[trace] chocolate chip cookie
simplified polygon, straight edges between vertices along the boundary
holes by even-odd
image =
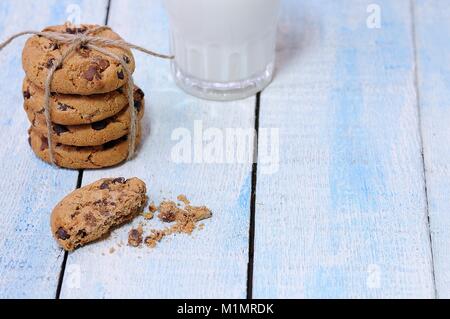
[[[127,78],[126,73],[121,64],[114,59],[104,54],[87,48],[81,47],[68,56],[60,68],[55,71],[53,80],[51,84],[51,91],[56,93],[87,95],[110,92],[115,90],[127,83]],[[66,44],[57,43],[44,37],[36,35],[28,39],[25,45],[22,55],[22,59],[23,67],[27,76],[30,81],[40,88],[44,88],[49,69],[51,68],[56,59],[60,58],[70,45]],[[68,24],[45,28],[43,31],[60,32],[71,34],[81,33],[85,34],[99,26],[93,25],[82,25],[76,28],[72,27]],[[135,65],[135,61],[132,52],[127,49],[109,46],[108,51],[122,58],[127,64],[130,71],[134,73]],[[88,34],[91,36],[97,36],[115,40],[121,40],[120,36],[111,30],[107,29]]]
[[[128,134],[130,125],[130,114],[128,106],[118,114],[111,117],[95,123],[80,125],[69,125],[53,124],[52,129],[53,133],[52,138],[54,142],[72,146],[96,146],[104,144],[110,141],[118,139]],[[46,136],[48,132],[46,123],[45,116],[42,112],[35,113],[27,111],[28,117],[34,129],[40,134]],[[136,108],[137,116],[139,120],[143,117],[144,109],[144,104],[142,99]]]
[[[52,93],[50,101],[50,113],[53,122],[62,125],[73,125],[88,124],[100,121],[115,115],[125,108],[128,104],[128,99],[126,93],[126,87],[107,93],[87,96],[60,94]],[[44,96],[44,91],[36,86],[26,78],[23,83],[24,108],[27,112],[43,114]],[[143,101],[144,93],[136,86],[134,92],[135,104],[138,106]]]
[[[70,146],[58,143],[56,143],[53,149],[54,153],[55,164],[61,167],[72,169],[91,169],[108,167],[116,165],[127,159],[128,155],[128,138],[126,135],[119,139],[114,140],[99,146],[82,147]],[[31,147],[36,155],[43,160],[50,163],[49,151],[47,138],[32,128],[29,129],[29,142]],[[140,132],[139,130],[136,141],[136,145],[138,145],[140,141]]]
[[[137,178],[126,179],[122,177],[116,178],[102,179],[74,191],[60,201],[54,209],[51,216],[51,226],[52,232],[59,245],[69,252],[76,248],[103,237],[108,234],[113,227],[118,226],[132,219],[143,211],[147,200],[145,183],[141,180]]]

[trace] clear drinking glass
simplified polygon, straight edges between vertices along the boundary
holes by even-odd
[[[172,63],[172,70],[176,83],[188,93],[198,97],[214,100],[233,100],[251,96],[266,87],[272,80],[274,68],[276,37],[280,0],[164,0],[168,12],[171,32],[171,50],[175,57]]]

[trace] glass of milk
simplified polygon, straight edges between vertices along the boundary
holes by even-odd
[[[172,63],[173,75],[177,84],[188,93],[201,98],[224,101],[245,98],[255,94],[267,86],[273,80],[277,24],[280,4],[280,0],[164,0],[169,17],[171,33],[171,50],[175,58]]]

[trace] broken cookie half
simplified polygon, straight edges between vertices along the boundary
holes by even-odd
[[[66,250],[71,251],[90,242],[94,241],[108,234],[112,228],[120,225],[131,220],[136,216],[142,213],[147,201],[146,190],[146,186],[144,182],[137,178],[126,179],[121,177],[115,178],[102,179],[93,183],[78,189],[66,196],[54,209],[51,216],[51,224],[52,232],[58,243]]]

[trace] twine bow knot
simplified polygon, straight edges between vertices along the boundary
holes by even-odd
[[[82,47],[88,44],[89,42],[89,40],[86,35],[82,34],[81,33],[78,37],[77,41],[79,41],[79,47]]]
[[[118,47],[124,49],[135,49],[152,56],[165,59],[173,59],[173,56],[156,53],[139,46],[129,43],[123,40],[116,40],[90,35],[97,32],[111,29],[106,26],[100,26],[92,29],[87,29],[80,32],[66,33],[50,31],[26,31],[15,34],[0,44],[0,51],[18,37],[25,35],[38,35],[61,44],[69,44],[68,49],[63,52],[61,56],[54,61],[49,69],[45,83],[44,104],[44,111],[47,129],[47,139],[49,147],[49,156],[51,164],[56,165],[54,154],[52,138],[52,123],[50,109],[51,84],[56,70],[61,66],[69,55],[78,49],[85,48],[99,52],[119,62],[125,72],[127,79],[127,94],[130,116],[130,123],[128,143],[128,161],[134,156],[136,146],[137,122],[136,110],[134,106],[134,83],[132,73],[123,57],[109,51],[103,47]]]

